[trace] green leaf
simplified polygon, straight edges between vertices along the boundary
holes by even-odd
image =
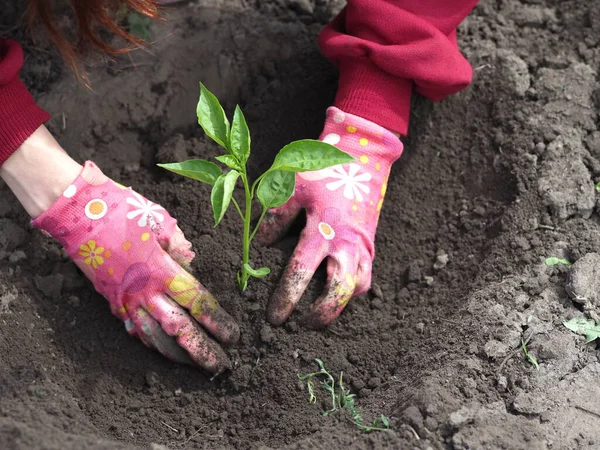
[[[222,155],[215,157],[216,160],[224,164],[230,168],[240,171],[241,171],[241,167],[239,162],[236,157],[230,154],[225,154],[227,155]]]
[[[162,164],[158,164],[158,166],[183,176],[190,178],[212,185],[214,185],[218,177],[221,176],[221,169],[215,164],[209,161],[201,159],[194,159],[176,163]]]
[[[591,319],[581,318],[574,318],[566,322],[563,322],[563,325],[570,330],[578,334],[584,335],[586,338],[586,343],[591,342],[600,337],[600,325],[597,325],[595,321]]]
[[[238,177],[241,174],[234,169],[226,174],[222,175],[216,180],[211,193],[211,202],[213,210],[215,222],[215,227],[219,224],[228,208],[231,201],[232,194]]]
[[[355,160],[353,157],[331,145],[317,140],[299,140],[291,143],[282,148],[276,156],[272,166],[269,170],[280,170],[294,172],[300,172],[317,170],[332,166],[351,162]]]
[[[133,35],[141,38],[147,41],[150,37],[149,27],[151,23],[150,19],[134,11],[128,13],[126,17],[128,30]]]
[[[522,340],[521,342],[521,346],[524,354],[528,361],[538,370],[539,370],[539,365],[537,360],[535,356],[530,353],[527,348],[526,344],[527,343]]]
[[[598,192],[600,192],[600,182],[597,182],[595,185],[595,190]]]
[[[569,265],[573,264],[568,260],[563,258],[553,257],[549,257],[545,259],[545,264],[549,267],[560,264]]]
[[[246,163],[250,154],[250,150],[251,140],[249,130],[244,115],[240,108],[236,104],[230,135],[230,145],[231,153],[239,160],[242,165]]]
[[[253,269],[249,264],[244,264],[245,269],[252,277],[257,278],[262,278],[269,274],[270,273],[270,269],[266,267],[261,268],[257,269]]]
[[[201,93],[196,111],[199,125],[201,126],[207,135],[221,146],[228,150],[229,134],[229,130],[230,124],[218,99],[200,82],[200,89]]]
[[[387,428],[389,428],[389,420],[386,416],[382,415],[381,416],[379,419],[383,425]]]
[[[257,196],[262,206],[266,209],[274,208],[282,205],[293,195],[295,184],[295,173],[277,170],[267,172],[265,176],[260,180],[257,190]]]
[[[526,356],[528,361],[538,370],[539,370],[539,365],[537,360],[535,356],[528,352],[527,352]]]

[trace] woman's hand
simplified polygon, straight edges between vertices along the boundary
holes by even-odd
[[[90,161],[82,168],[64,152],[44,127],[40,127],[7,161],[0,170],[1,175],[34,219],[32,223],[57,240],[103,296],[108,299],[112,312],[124,321],[128,333],[139,337],[146,345],[177,361],[197,365],[212,373],[218,373],[229,367],[229,360],[215,339],[223,343],[234,343],[239,337],[239,328],[208,291],[182,267],[188,265],[194,257],[190,244],[167,211],[133,191],[110,180]]]
[[[285,233],[302,208],[306,210],[307,222],[294,253],[271,300],[268,315],[269,321],[274,324],[282,324],[292,312],[321,262],[328,257],[327,270],[328,281],[324,292],[313,305],[306,319],[307,325],[314,327],[327,325],[339,315],[351,298],[364,292],[370,287],[375,235],[378,219],[386,189],[391,165],[402,154],[403,146],[398,137],[385,129],[369,121],[332,107],[328,109],[326,123],[320,139],[337,147],[355,157],[355,162],[318,171],[297,173],[295,194],[286,204],[268,212],[257,236],[260,242],[266,244],[274,242]]]

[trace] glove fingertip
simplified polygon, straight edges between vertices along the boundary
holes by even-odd
[[[267,319],[270,324],[274,326],[278,326],[282,325],[285,321],[287,317],[287,316],[281,314],[277,311],[270,311],[267,315]]]
[[[315,312],[309,312],[300,319],[300,324],[306,328],[313,330],[318,330],[324,328],[332,322],[337,316],[327,317]]]
[[[192,248],[192,243],[186,239],[181,229],[176,225],[172,234],[168,239],[160,240],[160,245],[175,261],[181,265],[189,267],[196,255]]]
[[[212,343],[211,356],[211,361],[203,361],[203,364],[199,365],[208,371],[216,377],[229,370],[232,368],[232,364],[230,360],[225,353],[216,343]]]
[[[229,317],[230,320],[221,322],[221,326],[219,330],[219,334],[217,337],[219,341],[225,344],[235,344],[240,338],[241,332],[239,326]]]
[[[275,326],[278,326],[284,323],[289,316],[293,307],[293,305],[282,304],[282,301],[276,297],[274,297],[271,302],[268,308],[267,313],[267,319],[269,323]]]

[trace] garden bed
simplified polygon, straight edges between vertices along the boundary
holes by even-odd
[[[269,277],[252,281],[243,296],[235,286],[241,228],[238,217],[230,211],[217,230],[213,228],[208,186],[163,172],[155,163],[218,155],[218,148],[204,136],[194,117],[200,80],[222,100],[229,114],[240,103],[253,133],[254,173],[263,172],[281,146],[292,140],[318,137],[335,92],[337,73],[318,51],[315,36],[340,2],[279,2],[230,0],[167,10],[168,21],[151,27],[154,45],[90,70],[91,92],[43,58],[30,58],[24,73],[41,105],[54,115],[49,128],[78,161],[92,159],[110,176],[165,206],[178,221],[199,255],[192,266],[197,276],[241,325],[241,342],[227,349],[235,369],[213,380],[199,370],[170,362],[132,338],[57,245],[29,227],[27,217],[4,186],[0,206],[0,449],[261,448],[580,449],[600,446],[600,365],[595,347],[561,325],[564,320],[594,314],[597,282],[594,263],[600,239],[594,184],[600,175],[599,88],[596,71],[600,68],[600,12],[593,2],[542,0],[483,1],[459,28],[460,46],[476,70],[472,87],[438,104],[416,98],[404,155],[393,167],[378,230],[372,291],[350,302],[342,316],[324,331],[307,330],[298,323],[299,315],[324,287],[324,269],[309,287],[300,308],[284,326],[274,328],[264,321],[267,302],[297,241],[297,232],[270,248],[254,247],[253,266],[273,268]],[[322,416],[328,396],[319,390],[316,404],[308,404],[308,394],[297,375],[315,371],[317,357],[335,374],[342,372],[366,421],[384,415],[390,418],[390,431],[362,433],[343,415]],[[588,305],[572,302],[565,287],[575,275],[590,293]],[[572,266],[544,264],[549,255],[579,262]],[[539,370],[523,355],[522,340],[539,365]]]

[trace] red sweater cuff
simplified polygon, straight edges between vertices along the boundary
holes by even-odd
[[[413,80],[398,78],[380,69],[369,60],[365,58],[341,58],[339,62],[340,76],[338,89],[334,104],[338,108],[348,113],[364,118],[390,130],[407,135],[410,112],[410,104],[413,87]]]
[[[49,114],[37,106],[30,93],[18,77],[0,87],[0,164],[1,166],[27,138],[38,128],[50,118]]]
[[[0,166],[4,163],[25,140],[38,128],[50,118],[49,114],[37,106],[33,98],[19,78],[19,71],[23,63],[23,54],[19,45],[14,41],[0,39]]]

